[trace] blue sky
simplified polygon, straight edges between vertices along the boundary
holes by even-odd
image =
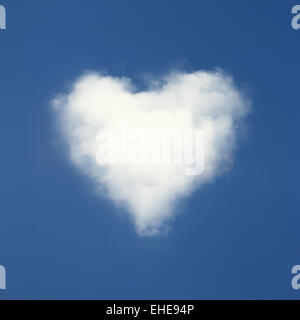
[[[30,0],[1,0],[7,11],[7,31],[0,31],[0,177],[0,263],[7,268],[7,291],[0,291],[0,299],[277,299],[300,299],[300,291],[294,291],[290,286],[292,265],[300,264],[299,140],[299,119],[300,32],[291,28],[291,8],[297,1],[275,0],[162,1]],[[175,68],[191,71],[202,69],[209,70],[218,67],[230,73],[251,98],[254,110],[247,120],[242,143],[236,154],[236,162],[230,172],[195,192],[188,200],[184,201],[168,235],[147,238],[136,235],[129,220],[106,199],[95,196],[87,179],[70,165],[59,142],[49,102],[56,93],[66,89],[75,78],[87,69],[105,70],[111,75],[131,77],[139,87],[143,89],[145,74],[157,77]]]

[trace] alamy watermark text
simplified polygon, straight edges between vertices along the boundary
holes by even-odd
[[[5,290],[6,288],[6,271],[4,266],[0,265],[0,290]]]
[[[300,265],[296,265],[292,267],[292,269],[291,273],[294,275],[291,282],[292,288],[295,290],[299,290],[300,288]]]
[[[156,128],[148,129],[137,128],[133,129],[125,124],[114,130],[112,129],[106,129],[98,131],[97,140],[99,146],[96,157],[97,161],[100,165],[120,165],[124,164],[137,165],[174,165],[185,166],[185,175],[199,175],[203,173],[204,167],[204,134],[203,130],[197,129],[175,129],[169,130],[165,128],[160,129]]]
[[[4,6],[2,5],[0,5],[0,29],[2,30],[6,30],[6,10]]]
[[[300,29],[300,5],[297,5],[293,6],[292,10],[292,14],[295,16],[293,17],[291,22],[292,26],[293,29],[296,30]]]

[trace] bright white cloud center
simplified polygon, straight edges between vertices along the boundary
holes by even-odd
[[[98,191],[104,194],[129,213],[139,234],[144,235],[152,235],[166,228],[171,218],[176,212],[176,203],[189,195],[197,188],[222,173],[223,169],[232,161],[232,154],[235,147],[240,121],[248,110],[247,102],[228,76],[219,72],[198,72],[191,73],[177,73],[164,78],[160,85],[150,86],[147,91],[138,92],[128,78],[110,77],[95,73],[85,74],[76,81],[71,91],[56,98],[53,104],[59,117],[59,122],[65,139],[69,146],[71,161],[96,183]],[[122,125],[129,130],[146,130],[155,129],[170,132],[203,132],[201,155],[204,166],[201,170],[201,174],[186,174],[187,164],[183,161],[182,163],[152,164],[140,162],[134,163],[109,163],[104,166],[97,161],[97,153],[99,156],[99,131],[108,130],[119,133]],[[137,140],[131,140],[131,147],[137,152]],[[144,141],[139,143],[139,148],[145,145]]]

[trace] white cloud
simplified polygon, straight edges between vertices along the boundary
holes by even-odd
[[[118,205],[126,209],[132,219],[139,234],[144,235],[151,235],[164,230],[176,212],[177,201],[191,194],[194,190],[223,172],[227,164],[232,161],[232,156],[236,143],[240,121],[247,112],[248,108],[248,103],[233,83],[231,78],[220,72],[205,72],[200,71],[192,73],[174,73],[163,79],[159,84],[150,84],[148,91],[138,92],[129,79],[106,76],[96,73],[85,74],[76,81],[71,91],[56,98],[53,102],[64,137],[70,148],[70,160],[96,183],[98,191],[106,195]],[[109,165],[105,167],[98,165],[96,158],[98,144],[96,140],[99,129],[116,128],[125,122],[132,128],[144,128],[155,127],[171,129],[176,128],[204,129],[204,159],[205,165],[204,172],[198,176],[188,176],[184,174],[184,166],[168,165],[153,166],[145,165]]]

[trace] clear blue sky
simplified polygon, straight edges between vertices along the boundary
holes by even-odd
[[[199,0],[133,1],[115,0],[0,0],[7,10],[7,31],[0,31],[0,195],[0,263],[7,268],[7,291],[0,291],[0,298],[37,299],[208,299],[285,298],[300,299],[300,291],[294,291],[290,285],[292,265],[300,264],[299,132],[300,110],[299,78],[300,70],[300,32],[291,28],[291,8],[298,1],[276,0]],[[244,140],[236,155],[236,162],[231,172],[194,193],[183,205],[168,235],[149,238],[138,237],[128,219],[107,200],[94,196],[88,181],[70,165],[59,144],[49,103],[55,93],[63,91],[85,69],[105,70],[112,75],[125,75],[134,79],[138,85],[145,74],[158,76],[178,67],[187,70],[222,68],[233,75],[238,83],[242,85],[253,101],[253,111],[247,122]]]

